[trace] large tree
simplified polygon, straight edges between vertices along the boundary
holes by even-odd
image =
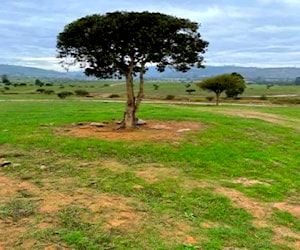
[[[239,74],[235,73],[231,73],[233,74],[224,74],[209,78],[206,79],[197,84],[201,89],[216,93],[216,104],[218,107],[221,93],[225,91],[229,92],[235,96],[242,93],[246,87],[244,78]]]
[[[202,54],[205,53],[208,43],[202,39],[198,31],[199,25],[186,19],[183,19],[159,13],[143,12],[114,12],[101,15],[97,14],[81,18],[67,25],[62,32],[58,35],[57,46],[59,57],[62,58],[62,65],[69,66],[79,63],[87,75],[92,75],[101,78],[125,77],[126,81],[127,100],[122,125],[121,127],[135,127],[137,122],[136,113],[144,96],[144,75],[147,69],[147,64],[152,63],[156,65],[157,69],[162,72],[168,65],[178,71],[187,72],[192,66],[202,67],[203,58]],[[139,89],[137,95],[134,93],[133,82],[133,77],[139,74]]]

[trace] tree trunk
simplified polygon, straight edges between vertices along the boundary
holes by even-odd
[[[140,74],[139,91],[137,97],[135,97],[134,90],[132,72],[133,68],[133,64],[130,66],[132,66],[130,71],[126,74],[125,73],[126,78],[126,82],[127,100],[123,119],[119,128],[136,128],[137,126],[138,119],[136,116],[136,114],[139,108],[141,102],[144,96],[144,83],[145,63],[143,62],[142,61],[141,66]]]
[[[135,117],[135,99],[133,85],[133,78],[131,73],[127,73],[129,74],[126,74],[126,84],[127,98],[124,115],[123,120],[121,124],[120,128],[133,128],[136,126]]]
[[[144,79],[145,67],[145,63],[142,63],[141,66],[140,74],[139,81],[140,79],[139,86],[139,91],[136,99],[135,108],[135,114],[136,114],[139,108],[140,104],[141,103],[143,98],[144,98]],[[136,119],[136,123],[137,121],[139,119]]]
[[[220,93],[216,93],[216,106],[219,106],[219,101]]]

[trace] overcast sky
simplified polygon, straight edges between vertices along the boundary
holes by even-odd
[[[161,12],[189,19],[201,23],[200,33],[203,39],[209,41],[208,51],[205,55],[205,65],[231,65],[269,67],[281,67],[285,66],[300,67],[300,0],[166,0],[151,0],[145,1],[139,0],[115,1],[101,0],[1,0],[0,9],[0,64],[10,64],[37,67],[41,68],[61,70],[56,58],[56,38],[58,33],[62,31],[65,25],[79,18],[89,14],[110,12],[118,10],[135,11],[150,11]]]

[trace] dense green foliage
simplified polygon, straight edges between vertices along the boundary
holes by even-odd
[[[168,65],[174,66],[177,70],[185,71],[196,64],[200,67],[203,60],[202,53],[204,53],[208,43],[200,38],[198,31],[198,24],[190,21],[159,13],[143,12],[115,12],[102,15],[93,15],[84,17],[69,24],[65,28],[58,36],[57,46],[60,58],[66,59],[65,63],[68,63],[69,56],[77,62],[84,63],[85,71],[87,75],[94,75],[101,78],[110,78],[114,76],[126,75],[132,69],[130,73],[142,71],[141,65],[148,62],[158,63],[158,69],[162,71]]]
[[[231,73],[233,74],[224,74],[209,78],[206,79],[197,84],[201,89],[210,91],[215,93],[216,95],[216,105],[220,104],[219,103],[219,98],[222,92],[225,91],[228,97],[235,97],[239,94],[243,93],[243,92],[246,87],[244,78],[239,74],[235,73]]]

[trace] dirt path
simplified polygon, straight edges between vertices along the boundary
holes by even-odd
[[[193,102],[181,101],[149,100],[143,100],[143,103],[152,104],[168,104],[185,105],[206,106],[215,106],[215,102]],[[235,106],[256,107],[287,107],[290,105],[269,104],[265,104],[243,103],[222,103],[222,102],[218,104],[221,106]],[[4,99],[0,99],[0,102],[61,102],[66,100],[54,99]],[[125,103],[125,100],[98,99],[71,99],[67,101],[74,101],[79,102],[77,101],[86,102],[90,102],[111,103]]]

